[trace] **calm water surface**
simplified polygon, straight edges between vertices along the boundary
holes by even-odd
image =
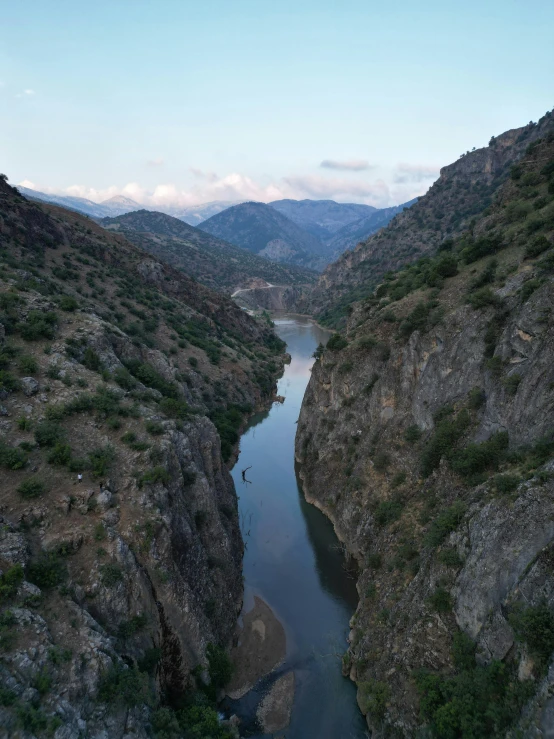
[[[250,727],[253,736],[259,737],[252,720],[257,704],[275,677],[293,668],[296,681],[296,692],[290,727],[277,735],[293,739],[360,739],[366,736],[365,723],[357,707],[354,684],[342,677],[340,658],[346,649],[350,618],[358,604],[354,579],[348,573],[331,524],[320,511],[305,501],[300,491],[294,468],[294,440],[297,419],[313,361],[311,355],[320,341],[324,343],[329,335],[308,320],[299,317],[283,316],[275,320],[277,333],[285,341],[292,360],[278,386],[278,393],[286,398],[284,405],[274,404],[270,411],[253,418],[241,440],[239,460],[232,472],[238,495],[243,534],[247,547],[244,560],[245,594],[245,611],[251,610],[254,594],[264,599],[284,625],[287,635],[287,656],[285,664],[269,677],[262,681],[243,699],[232,704],[232,709],[243,719],[242,734]],[[241,470],[251,465],[246,475],[252,484],[242,482]]]

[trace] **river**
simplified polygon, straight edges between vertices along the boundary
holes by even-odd
[[[355,685],[341,675],[341,657],[346,649],[349,621],[358,603],[354,576],[349,572],[331,524],[319,510],[306,502],[300,490],[294,463],[294,436],[302,399],[309,379],[313,353],[319,342],[325,342],[329,334],[307,319],[296,316],[282,316],[275,319],[277,333],[285,342],[292,359],[278,385],[278,394],[286,397],[283,404],[274,403],[270,411],[253,417],[240,442],[240,457],[232,472],[239,498],[239,509],[246,546],[244,561],[245,596],[244,612],[252,608],[254,595],[259,596],[269,605],[284,626],[287,638],[286,662],[277,670],[278,675],[294,669],[296,688],[290,726],[277,735],[291,739],[360,739],[366,736],[365,723],[357,706]],[[257,737],[267,736],[257,732],[253,718],[259,701],[272,679],[261,680],[243,699],[233,702],[232,709],[242,718],[241,735]],[[251,465],[246,476],[250,483],[243,482],[241,471]]]

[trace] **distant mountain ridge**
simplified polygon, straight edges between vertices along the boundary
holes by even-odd
[[[127,239],[144,250],[188,274],[205,285],[220,292],[231,294],[239,288],[249,287],[258,281],[279,285],[292,286],[312,285],[317,278],[317,274],[302,267],[272,262],[247,250],[224,241],[167,214],[143,209],[111,218],[106,218],[99,221],[105,229],[123,234]]]
[[[299,226],[270,205],[258,202],[247,202],[229,208],[201,223],[199,227],[204,231],[273,261],[278,262],[285,262],[315,269],[320,269],[324,266],[323,249],[320,240]]]
[[[345,203],[338,203],[332,200],[313,200],[307,199],[301,200],[285,199],[268,203],[277,210],[299,226],[324,242],[328,240],[330,236],[349,224],[369,216],[377,210],[375,207],[363,204]]]
[[[54,194],[49,194],[21,186],[16,189],[28,199],[36,201],[49,202],[86,215],[95,218],[101,218],[120,215],[120,214],[132,211],[140,210],[142,206],[131,199],[121,195],[110,198],[100,203],[96,203],[88,199],[74,196],[65,196]]]

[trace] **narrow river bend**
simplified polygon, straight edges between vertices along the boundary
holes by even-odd
[[[232,472],[239,498],[239,508],[246,547],[244,562],[245,594],[244,612],[251,610],[256,595],[263,599],[281,621],[286,631],[287,649],[285,663],[276,670],[279,675],[293,669],[296,687],[290,726],[277,734],[288,739],[360,739],[366,736],[365,723],[356,703],[355,686],[341,675],[341,657],[346,649],[349,621],[357,605],[355,581],[345,568],[345,561],[331,524],[321,512],[304,500],[295,472],[294,459],[294,436],[302,399],[309,379],[313,353],[320,341],[324,343],[329,335],[307,319],[295,316],[283,316],[275,319],[276,331],[285,342],[292,359],[278,385],[278,394],[286,397],[283,405],[275,403],[270,411],[254,417],[241,439],[239,460]],[[255,737],[270,736],[258,733],[254,720],[256,707],[271,681],[271,677],[261,680],[245,697],[232,703],[232,709],[242,718],[241,735]],[[243,482],[241,471],[250,466],[246,476],[250,483]]]

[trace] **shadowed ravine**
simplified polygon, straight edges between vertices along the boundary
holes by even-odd
[[[366,736],[363,719],[357,707],[354,685],[341,675],[341,657],[346,649],[350,618],[357,604],[355,581],[347,572],[344,558],[330,522],[321,512],[305,501],[299,489],[294,466],[294,438],[299,411],[313,360],[311,356],[318,343],[326,340],[327,334],[307,319],[284,315],[276,320],[276,331],[285,342],[292,359],[278,385],[278,393],[286,398],[284,404],[274,404],[270,412],[253,418],[241,441],[241,452],[233,474],[238,494],[243,533],[247,547],[244,560],[245,612],[252,608],[254,596],[259,596],[270,606],[285,628],[287,640],[287,655],[284,663],[241,699],[230,703],[230,708],[242,718],[241,734],[261,737],[254,722],[257,703],[277,677],[293,669],[296,687],[290,726],[278,735],[292,739],[315,737],[322,739],[355,739]],[[250,466],[247,475],[250,484],[243,482],[241,471]]]

